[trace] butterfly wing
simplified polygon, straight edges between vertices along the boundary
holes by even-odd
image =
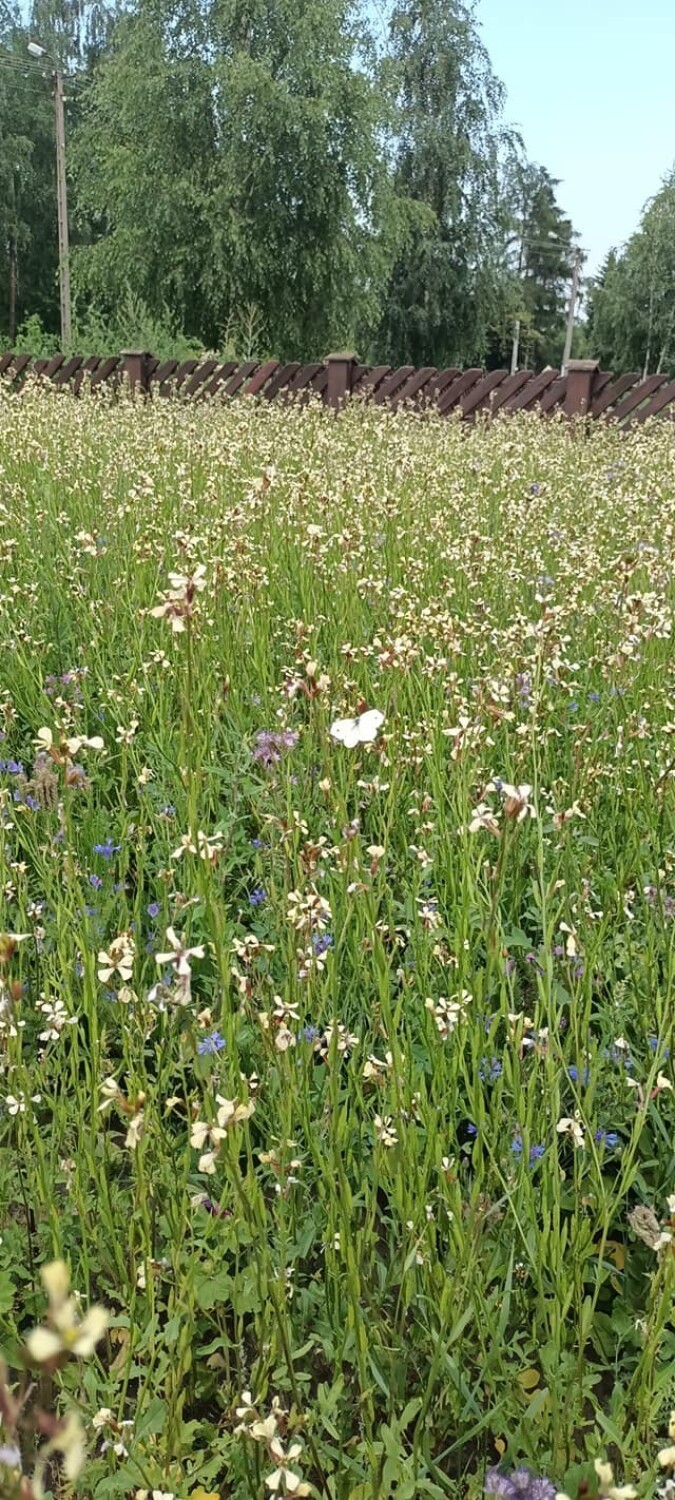
[[[384,721],[384,713],[376,708],[363,713],[355,723],[357,724],[358,740],[361,743],[369,743],[375,740],[378,731]]]
[[[359,742],[359,720],[352,718],[347,718],[334,721],[329,730],[331,737],[348,748],[354,748]]]

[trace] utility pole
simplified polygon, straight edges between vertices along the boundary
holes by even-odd
[[[50,58],[46,48],[36,42],[29,42],[27,50],[32,57],[38,59],[46,57],[53,65],[55,112],[57,202],[59,260],[59,277],[61,341],[64,350],[68,348],[71,338],[71,308],[66,165],[64,96],[62,70],[54,58]]]
[[[578,297],[582,257],[580,247],[575,248],[571,287],[568,308],[567,325],[564,349],[561,370],[562,375],[566,374],[571,354],[574,326]]]
[[[69,348],[71,339],[71,309],[67,196],[63,78],[61,70],[57,68],[54,75],[55,91],[57,192],[59,259],[60,315],[61,319],[61,340],[64,351]]]

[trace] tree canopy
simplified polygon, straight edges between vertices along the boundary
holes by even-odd
[[[125,340],[189,346],[308,360],[348,344],[366,358],[436,365],[509,359],[516,322],[523,359],[538,365],[561,358],[573,227],[558,204],[556,180],[528,161],[522,142],[505,126],[504,95],[481,39],[472,5],[460,0],[392,0],[378,29],[366,0],[35,0],[28,23],[0,2],[0,330],[7,341],[27,319],[55,340],[59,327],[52,71],[61,66],[65,79],[71,260],[76,340],[84,351]],[[27,54],[31,38],[47,49],[44,61]]]
[[[591,288],[589,311],[589,341],[592,351],[606,367],[615,371],[636,370],[646,374],[672,370],[675,365],[675,169],[666,177],[660,190],[646,205],[638,228],[622,251],[611,250]]]

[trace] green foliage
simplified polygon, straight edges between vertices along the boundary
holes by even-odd
[[[555,191],[558,185],[543,168],[524,162],[517,155],[510,158],[505,186],[512,216],[513,234],[509,257],[512,280],[508,305],[509,325],[501,330],[501,337],[492,341],[491,362],[498,366],[510,360],[515,323],[519,324],[519,365],[528,369],[560,364],[563,352],[570,281],[573,268],[573,226],[558,205]]]
[[[48,357],[59,352],[60,341],[57,335],[46,332],[38,315],[33,313],[21,323],[10,346],[19,353],[28,353],[35,357]]]
[[[234,309],[254,304],[265,341],[280,354],[302,359],[348,341],[356,316],[375,296],[369,244],[369,206],[380,176],[372,89],[353,61],[358,38],[343,0],[283,4],[269,0],[257,6],[222,5],[205,15],[144,5],[117,23],[114,48],[95,72],[82,127],[73,146],[81,212],[100,231],[75,259],[76,282],[83,295],[114,302],[121,282],[133,281],[151,310],[167,302],[183,329],[213,345]]]
[[[591,291],[589,314],[589,340],[593,352],[605,366],[618,372],[634,369],[646,374],[675,369],[675,171],[666,177],[658,194],[646,204],[638,229],[622,252],[611,251]]]
[[[458,0],[394,5],[384,49],[374,45],[372,12],[359,0],[136,0],[125,6],[110,0],[35,0],[30,28],[0,7],[0,327],[11,344],[17,325],[35,314],[50,335],[59,327],[52,73],[57,62],[64,69],[72,280],[78,333],[89,350],[91,333],[119,331],[122,346],[134,341],[138,317],[121,327],[130,287],[166,350],[169,329],[172,349],[229,347],[229,330],[239,325],[238,347],[300,360],[322,357],[336,347],[356,347],[366,356],[424,363],[489,359],[506,339],[520,301],[532,303],[532,357],[554,340],[550,266],[518,288],[509,259],[512,171],[525,172],[523,148],[503,127],[501,94],[469,8]],[[36,35],[47,48],[43,62],[28,57],[26,42]]]
[[[534,418],[465,427],[352,404],[338,420],[319,406],[78,398],[27,385],[18,399],[0,392],[0,476],[3,506],[1,849],[3,911],[0,953],[0,1331],[14,1379],[26,1333],[44,1314],[39,1265],[63,1255],[82,1301],[105,1303],[112,1323],[94,1358],[62,1362],[39,1391],[86,1422],[90,1457],[78,1489],[84,1500],[133,1500],[139,1490],[260,1500],[280,1461],[273,1430],[315,1497],[479,1497],[486,1463],[527,1464],[576,1496],[603,1452],[648,1496],[675,1399],[673,1301],[675,882],[672,771],[673,626],[672,423],[626,434],[602,426],[586,437]],[[347,749],[329,728],[365,703],[386,715],[374,741]]]
[[[383,83],[392,103],[391,155],[395,190],[403,202],[416,208],[389,281],[382,319],[373,342],[380,357],[399,363],[448,365],[482,358],[500,300],[500,261],[505,229],[500,207],[499,166],[503,134],[500,116],[503,92],[493,74],[470,9],[457,0],[399,0],[391,14],[388,52],[382,68]]]
[[[13,338],[17,325],[31,314],[53,329],[58,304],[57,284],[56,207],[54,164],[54,110],[50,95],[50,85],[42,68],[31,62],[26,52],[28,30],[13,24],[3,31],[0,9],[0,327]]]
[[[157,312],[152,312],[141,296],[128,285],[121,289],[120,299],[108,315],[104,314],[95,302],[85,303],[81,313],[77,308],[73,328],[73,346],[79,353],[107,355],[118,354],[123,348],[134,348],[150,351],[161,359],[173,357],[182,359],[203,353],[200,342],[188,340],[176,325],[168,308],[160,303]]]

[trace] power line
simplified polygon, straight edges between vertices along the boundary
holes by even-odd
[[[29,90],[35,93],[42,92],[37,86],[37,80],[40,75],[45,81],[50,77],[50,71],[42,70],[39,76],[37,70],[25,65],[19,60],[14,60],[0,56],[0,70],[4,69],[9,74],[13,74],[16,78],[20,78],[26,82],[30,79]],[[76,76],[70,76],[66,74],[63,79],[66,90],[81,90],[87,87],[87,80]]]

